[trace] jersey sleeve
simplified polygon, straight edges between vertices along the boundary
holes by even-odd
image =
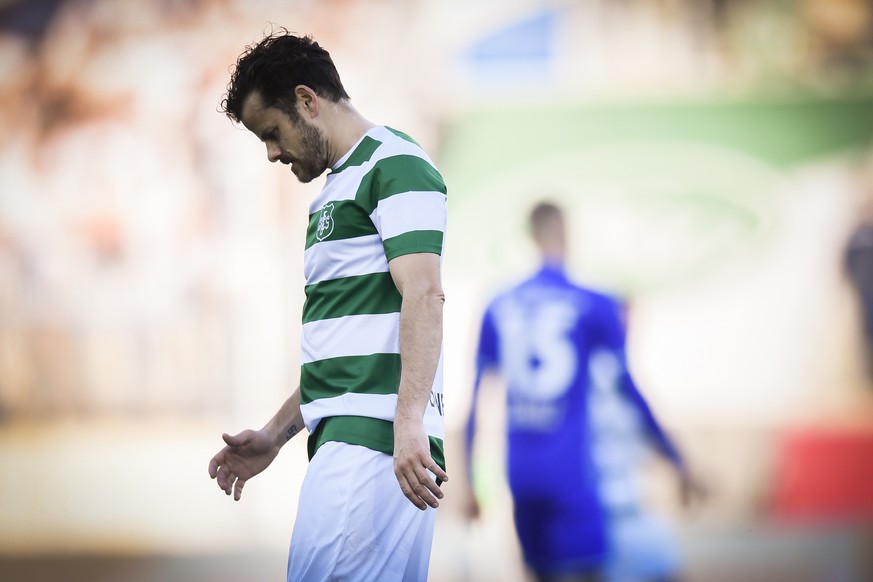
[[[468,476],[472,477],[472,450],[476,429],[477,401],[482,378],[485,373],[497,369],[499,365],[499,350],[497,330],[494,321],[492,311],[489,307],[484,314],[480,330],[479,339],[476,352],[474,384],[464,434],[464,447]]]
[[[625,366],[621,384],[625,396],[633,407],[637,410],[644,425],[646,434],[660,452],[672,463],[679,468],[683,465],[683,461],[677,448],[658,422],[647,402],[636,386],[635,382]]]
[[[616,302],[606,300],[599,310],[600,322],[600,339],[604,346],[613,352],[620,366],[619,388],[629,403],[639,414],[644,426],[645,434],[659,451],[676,466],[682,466],[683,461],[677,448],[660,425],[647,402],[638,388],[630,371],[626,354],[626,337],[625,328],[619,316],[620,305]]]
[[[482,320],[476,354],[476,374],[477,380],[483,373],[497,368],[499,364],[499,345],[498,336],[494,320],[493,311],[489,308],[485,313]]]
[[[380,160],[373,171],[374,209],[370,217],[383,242],[386,257],[388,261],[402,255],[422,252],[442,255],[447,222],[447,200],[445,183],[436,168],[426,159],[413,155],[403,154]]]

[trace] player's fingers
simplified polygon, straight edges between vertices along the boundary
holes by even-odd
[[[413,473],[409,480],[409,484],[415,496],[422,500],[427,505],[435,508],[439,506],[438,498],[443,496],[441,490],[426,472],[421,470]]]
[[[225,481],[226,486],[224,488],[225,493],[229,496],[233,491],[234,484],[237,478],[233,473],[229,473],[226,478]]]
[[[436,481],[437,480],[446,481],[449,477],[429,455],[420,459],[423,467],[415,469],[416,476],[420,484],[424,486],[439,499],[443,499],[443,494]]]
[[[218,474],[216,480],[219,487],[224,491],[229,494],[231,486],[232,486],[234,477],[233,474],[227,466],[228,465],[223,465],[218,469]]]
[[[222,434],[222,438],[227,445],[234,447],[239,446],[244,443],[244,432],[236,435],[230,435],[226,433]]]
[[[429,473],[423,471],[416,474],[419,484],[423,489],[426,492],[430,494],[437,499],[442,499],[444,495],[440,488]],[[435,507],[437,506],[430,503],[428,504]],[[422,498],[426,498],[423,494]]]
[[[426,467],[430,471],[439,479],[444,482],[449,480],[449,478],[446,472],[444,471],[431,459]]]
[[[208,471],[210,478],[214,479],[217,477],[218,471],[220,464],[220,460],[218,459],[218,455],[217,455],[211,459],[208,466]]]
[[[234,487],[234,500],[239,501],[241,497],[243,488],[246,482],[245,480],[238,478]]]
[[[225,463],[226,459],[227,447],[225,447],[211,459],[208,467],[208,471],[211,478],[216,478],[221,466]]]
[[[407,499],[420,510],[426,510],[427,505],[415,491],[415,485],[410,483],[408,479],[403,475],[398,475],[398,480],[402,492]]]

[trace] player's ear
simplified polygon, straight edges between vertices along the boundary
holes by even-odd
[[[309,87],[305,85],[299,85],[295,87],[294,92],[296,100],[296,104],[301,114],[307,117],[312,118],[317,117],[319,110],[319,102],[317,94]]]

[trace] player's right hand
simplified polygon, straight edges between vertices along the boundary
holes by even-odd
[[[479,518],[481,514],[481,509],[475,494],[471,489],[464,497],[462,511],[465,518],[469,521],[473,521]]]
[[[228,495],[232,493],[236,501],[240,500],[244,486],[248,479],[259,473],[272,463],[281,448],[274,441],[265,430],[245,430],[235,435],[222,434],[222,438],[226,444],[210,461],[208,471],[211,478],[215,479],[219,487]]]

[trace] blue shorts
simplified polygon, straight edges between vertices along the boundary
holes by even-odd
[[[607,555],[606,529],[600,505],[577,494],[563,493],[559,495],[529,497],[523,496],[514,496],[514,513],[516,530],[525,563],[535,572],[541,574],[574,573],[593,573],[603,570]]]

